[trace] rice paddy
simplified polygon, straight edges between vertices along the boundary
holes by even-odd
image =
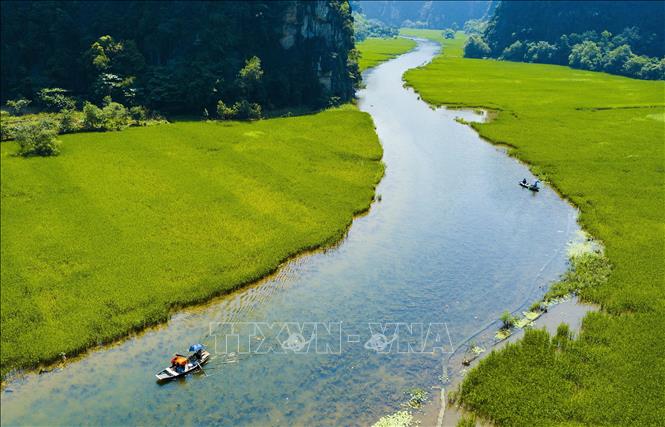
[[[164,320],[178,307],[202,301],[264,276],[292,254],[335,242],[344,235],[354,215],[369,208],[375,186],[383,175],[382,152],[370,116],[349,105],[312,115],[250,122],[179,122],[116,132],[61,135],[62,151],[58,158],[17,158],[17,143],[7,142],[1,144],[1,275],[2,373],[59,359],[61,351],[69,355]]]
[[[361,72],[406,52],[412,49],[416,46],[416,42],[412,40],[404,38],[368,38],[355,45],[360,53],[359,66]]]

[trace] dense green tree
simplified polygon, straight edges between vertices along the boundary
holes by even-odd
[[[475,34],[480,35],[484,34],[487,27],[488,21],[483,19],[468,19],[465,23],[463,28],[465,33],[471,35]]]
[[[18,116],[25,114],[27,108],[31,103],[31,101],[24,98],[18,98],[20,99],[6,101],[7,106],[12,114]]]
[[[627,44],[623,44],[611,50],[603,57],[603,70],[609,73],[616,74],[622,74],[625,65],[633,54],[629,45]]]
[[[398,34],[398,27],[390,26],[376,19],[369,19],[357,11],[353,12],[353,21],[354,37],[357,42],[364,40],[369,37],[376,37],[383,38],[396,37]]]
[[[491,50],[490,56],[505,59],[558,64],[591,70],[605,71],[645,79],[659,79],[662,74],[659,70],[665,50],[665,9],[661,2],[608,2],[604,1],[558,2],[545,1],[539,2],[528,1],[524,2],[500,2],[483,35]],[[522,46],[526,50],[520,60]]]
[[[483,58],[487,57],[491,53],[490,48],[481,36],[476,35],[472,35],[467,41],[464,47],[464,56],[470,58]]]
[[[257,56],[253,56],[246,61],[244,66],[238,73],[238,84],[243,94],[244,98],[248,100],[261,102],[264,96],[262,82],[264,72],[261,66],[261,61]]]
[[[504,50],[500,58],[505,60],[514,61],[523,61],[525,57],[526,49],[525,44],[518,40],[512,44],[505,49]]]
[[[598,70],[602,68],[603,58],[602,52],[599,46],[594,42],[588,40],[573,46],[569,59],[569,64],[573,67],[589,70]]]
[[[527,44],[526,48],[526,52],[524,56],[524,60],[528,62],[547,63],[553,63],[557,50],[556,46],[547,42],[543,41],[536,42],[532,42]]]
[[[242,89],[236,86],[236,79],[247,58],[260,57],[263,76],[259,87],[267,107],[280,107],[306,104],[316,106],[327,105],[330,98],[349,100],[359,79],[359,73],[349,54],[354,48],[352,16],[347,1],[195,1],[124,1],[63,1],[46,2],[26,1],[3,1],[0,30],[2,101],[23,95],[28,99],[35,99],[36,92],[45,87],[61,87],[75,97],[99,102],[107,95],[126,105],[144,105],[168,113],[199,113],[205,108],[212,110],[219,98],[235,103],[243,97]],[[321,75],[329,76],[330,84],[322,86]],[[318,24],[306,26],[305,21]]]
[[[493,56],[499,56],[503,50],[517,40],[528,41],[544,41],[554,44],[565,34],[581,34],[587,31],[595,31],[600,35],[603,31],[632,38],[629,44],[637,54],[660,57],[665,55],[665,9],[662,2],[638,1],[624,2],[598,1],[503,1],[497,5],[484,34],[486,40],[491,47]],[[628,33],[624,33],[626,28],[633,28]],[[598,43],[601,39],[591,40]],[[571,46],[579,42],[571,42]],[[622,41],[617,44],[627,43]]]
[[[70,110],[75,108],[76,104],[75,100],[67,95],[68,91],[61,88],[44,88],[39,91],[37,95],[40,105],[45,111],[56,112],[63,110]]]

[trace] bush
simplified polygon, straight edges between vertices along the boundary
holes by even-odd
[[[218,117],[222,119],[227,120],[235,118],[237,114],[237,110],[233,107],[231,107],[227,106],[224,102],[220,100],[217,104],[217,111]]]
[[[12,114],[16,116],[19,116],[24,114],[31,101],[23,98],[20,98],[15,100],[9,100],[6,104]]]
[[[5,120],[1,120],[0,123],[0,141],[4,141],[8,140],[13,137],[13,132],[10,131],[10,128]]]
[[[525,54],[525,46],[520,40],[516,41],[506,48],[504,50],[500,58],[500,59],[512,61],[523,61]]]
[[[104,120],[104,117],[101,109],[92,103],[86,102],[83,108],[84,119],[83,121],[85,129],[90,130],[97,130],[102,128]]]
[[[242,119],[249,120],[260,119],[262,113],[260,104],[255,103],[251,103],[244,99],[234,104],[234,108],[237,112],[237,118]]]
[[[54,156],[59,154],[59,142],[56,138],[57,134],[57,126],[52,122],[45,120],[26,124],[19,126],[16,130],[15,138],[19,146],[19,150],[18,154],[25,157],[30,156]]]
[[[486,42],[480,36],[476,35],[472,35],[465,44],[464,49],[464,56],[468,58],[484,58],[490,55],[490,48]]]
[[[120,130],[128,125],[129,114],[126,108],[122,104],[115,102],[110,101],[102,110],[103,122],[103,127],[107,130]]]
[[[222,100],[218,101],[217,108],[217,113],[220,118],[226,120],[234,119],[245,120],[251,120],[260,119],[262,116],[262,110],[260,105],[256,103],[251,103],[244,99],[235,103],[232,107],[228,107]]]
[[[66,96],[67,91],[65,89],[57,88],[45,88],[38,91],[38,96],[40,103],[47,111],[56,112],[63,110],[73,110],[76,106],[75,100],[73,98]]]
[[[59,128],[60,133],[68,133],[77,130],[78,126],[76,125],[75,118],[75,110],[63,110],[60,115],[60,119]]]
[[[139,106],[134,106],[129,109],[129,115],[136,125],[137,125],[146,120],[148,116],[148,113],[145,107]]]
[[[455,31],[449,28],[447,29],[445,29],[442,34],[445,39],[454,39],[455,37]]]

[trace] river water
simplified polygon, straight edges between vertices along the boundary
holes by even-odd
[[[313,425],[365,425],[401,408],[409,388],[441,385],[442,361],[468,337],[508,309],[514,310],[537,299],[567,267],[566,247],[577,231],[576,212],[548,187],[535,194],[516,185],[521,178],[534,179],[526,168],[497,148],[481,140],[473,130],[454,119],[483,120],[478,113],[429,108],[411,89],[403,88],[402,73],[431,59],[439,50],[434,43],[420,40],[417,49],[365,73],[366,88],[359,92],[359,107],[372,115],[385,152],[386,174],[377,190],[382,199],[373,204],[369,213],[355,220],[346,238],[338,246],[299,257],[266,280],[200,307],[176,313],[168,323],[110,347],[101,348],[54,371],[13,381],[2,393],[2,425],[144,424]],[[167,363],[174,351],[185,351],[190,344],[200,341],[206,343],[214,354],[204,373],[159,386],[153,375]]]

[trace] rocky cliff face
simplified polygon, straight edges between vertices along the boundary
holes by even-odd
[[[329,1],[319,0],[292,2],[285,11],[280,42],[281,47],[288,53],[292,49],[302,50],[310,59],[308,66],[313,68],[324,91],[325,96],[338,98],[342,101],[349,100],[353,95],[355,83],[359,80],[358,68],[348,62],[350,51],[354,48],[352,22],[348,1]]]

